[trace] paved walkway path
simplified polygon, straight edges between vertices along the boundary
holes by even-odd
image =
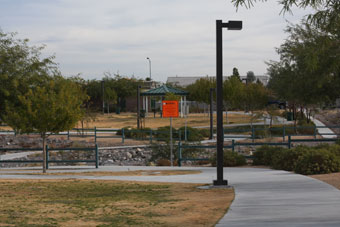
[[[13,159],[27,157],[29,155],[38,153],[42,153],[42,151],[33,151],[29,152],[25,151],[27,152],[23,152],[8,154],[0,155],[0,160],[11,160]]]
[[[224,173],[225,179],[228,179],[230,185],[234,187],[235,191],[235,199],[228,212],[219,222],[216,226],[240,227],[259,226],[263,227],[268,226],[340,226],[340,190],[320,181],[304,176],[284,171],[280,171],[260,168],[225,168]],[[48,172],[79,171],[77,172],[90,171],[117,171],[150,170],[158,171],[163,170],[201,170],[201,174],[169,176],[82,176],[68,175],[70,176],[12,175],[7,174],[12,172],[23,173],[42,171],[40,170],[29,170],[21,168],[14,171],[11,169],[0,169],[0,179],[16,178],[17,179],[61,179],[65,178],[80,179],[119,180],[139,181],[162,182],[198,183],[209,184],[216,178],[216,168],[174,167],[143,167],[133,166],[129,167],[125,166],[103,166],[98,169],[87,167],[77,168],[72,170],[52,169]]]
[[[315,125],[319,127],[323,127],[324,128],[319,128],[317,129],[319,134],[324,138],[335,138],[338,136],[336,135],[331,135],[335,133],[331,130],[332,129],[326,127],[325,124],[324,124],[320,121],[315,118],[311,117],[311,119]]]

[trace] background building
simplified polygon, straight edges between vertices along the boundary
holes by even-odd
[[[167,80],[167,84],[170,84],[174,86],[186,87],[187,86],[194,83],[201,78],[207,78],[205,77],[214,78],[216,77],[207,76],[195,77],[181,77],[175,76],[177,77],[168,77]],[[256,78],[256,80],[258,80],[265,86],[267,85],[269,80],[269,76],[263,75],[258,75],[260,76],[255,76]],[[240,76],[241,80],[246,79],[246,76]],[[223,80],[225,80],[229,77],[224,75]]]

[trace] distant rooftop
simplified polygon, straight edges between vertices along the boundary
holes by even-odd
[[[167,80],[167,84],[170,84],[174,86],[178,86],[185,87],[196,82],[198,79],[205,78],[215,78],[214,76],[210,76],[192,77],[181,77],[175,76],[177,77],[168,77]],[[262,84],[266,86],[267,85],[269,80],[269,76],[263,75],[258,75],[260,76],[255,76],[257,80],[258,78]],[[229,78],[229,76],[224,76],[223,79],[223,81]],[[240,76],[241,79],[245,79],[247,77],[245,76]]]
[[[163,86],[158,87],[141,93],[141,96],[163,96],[167,94],[168,93],[172,93],[176,95],[184,96],[188,95],[188,92],[175,88],[171,87],[167,85],[163,85]]]

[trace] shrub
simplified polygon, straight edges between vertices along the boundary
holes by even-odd
[[[275,169],[290,171],[292,171],[295,169],[299,156],[302,154],[303,150],[298,148],[294,149],[280,148],[275,152],[273,153],[271,167],[273,167]]]
[[[320,144],[310,149],[321,150],[326,150],[330,152],[340,158],[340,145],[336,144],[332,144],[322,143],[324,144]]]
[[[259,130],[261,129],[255,129],[254,133],[254,137],[258,139],[264,138],[268,137],[268,129],[266,129],[262,128],[264,129]]]
[[[158,139],[156,140],[165,141],[169,141],[170,139],[170,126],[165,126],[163,127],[159,127],[155,133],[156,133],[155,136]],[[174,127],[172,130],[172,135],[173,139],[178,138],[178,133],[176,129]]]
[[[202,137],[206,138],[210,137],[210,129],[199,129],[199,133],[203,136]]]
[[[340,157],[340,145],[336,144],[334,145],[328,147],[330,148],[328,148],[330,152],[337,156],[339,159]]]
[[[275,169],[279,169],[289,171],[293,171],[297,173],[309,175],[310,174],[319,174],[335,172],[340,172],[340,145],[332,145],[324,144],[313,148],[304,146],[299,146],[293,149],[289,149],[278,147],[273,147],[263,146],[257,149],[257,150],[254,154],[254,158],[253,165],[266,165],[271,167]]]
[[[187,140],[190,141],[200,141],[204,139],[204,137],[201,133],[201,130],[195,128],[189,127],[187,127]],[[184,140],[185,138],[185,127],[182,127],[178,129],[181,131],[181,139]]]
[[[149,138],[150,136],[150,132],[151,128],[146,128],[142,129],[139,129],[141,130],[135,129],[134,129],[130,131],[131,133],[132,138],[140,139],[145,138]]]
[[[124,127],[124,134],[125,138],[132,138],[132,133],[130,132],[134,129],[129,126],[128,127]],[[122,131],[120,128],[116,133],[116,135],[122,135]]]
[[[283,136],[283,125],[277,125],[269,127],[268,127],[261,125],[257,125],[259,126],[254,126],[255,130],[255,138],[264,138],[274,136]],[[285,130],[285,135],[291,134],[295,134],[293,128],[286,127]],[[251,133],[251,128],[250,131]]]
[[[279,149],[278,147],[262,146],[255,151],[253,155],[254,157],[253,161],[253,165],[264,165],[271,166],[272,164],[272,157],[275,152]]]
[[[137,138],[135,139],[144,138],[149,138],[150,134],[150,132],[151,128],[138,129],[129,127],[124,127],[124,134],[125,138]],[[122,131],[121,129],[117,131],[116,135],[122,135]]]
[[[299,119],[298,122],[297,128],[298,134],[309,135],[314,135],[315,128],[315,124],[314,123],[310,121],[311,122],[307,122],[307,119],[305,118],[301,119]]]
[[[228,167],[241,166],[246,164],[246,160],[244,156],[238,153],[233,151],[227,150],[228,151],[224,151],[223,165],[224,167]],[[216,154],[212,156],[210,160],[212,166],[216,166],[217,159]]]
[[[301,153],[297,161],[296,167],[295,167],[294,171],[297,173],[308,175],[313,174],[322,174],[335,172],[339,172],[340,170],[340,162],[339,157],[338,157],[329,151],[324,149],[321,149],[317,150],[308,150],[305,152]]]
[[[281,125],[279,126],[272,126],[270,129],[269,127],[270,135],[275,136],[283,136],[283,127],[285,126]],[[288,135],[295,134],[294,129],[294,128],[289,127],[285,127],[285,135]]]
[[[340,139],[337,139],[335,143],[338,145],[340,145]]]

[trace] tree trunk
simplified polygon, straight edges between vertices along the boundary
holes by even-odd
[[[270,129],[272,126],[273,120],[273,116],[271,114],[270,116]]]
[[[306,109],[307,123],[310,123],[311,121],[312,110],[307,108]]]
[[[82,131],[82,133],[81,133],[84,138],[84,121],[82,119],[81,123]]]
[[[46,173],[46,163],[47,159],[46,152],[46,135],[44,134],[41,136],[43,140],[43,173]]]
[[[300,106],[300,116],[302,120],[304,117],[303,108],[304,107]]]
[[[296,130],[297,122],[297,116],[295,115],[297,115],[296,111],[297,113],[296,106],[297,105],[293,104],[293,112],[294,126],[294,130],[296,134],[297,132],[297,128]]]

